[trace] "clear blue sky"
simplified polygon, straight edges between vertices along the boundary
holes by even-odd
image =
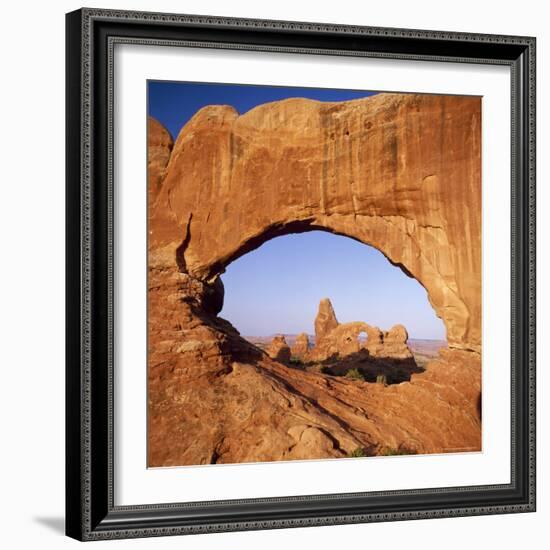
[[[230,321],[245,336],[267,336],[278,332],[314,334],[313,324],[320,299],[328,296],[331,300],[339,322],[364,321],[386,330],[399,323],[406,327],[411,338],[446,339],[444,324],[436,315],[428,300],[426,291],[416,280],[408,277],[398,268],[393,266],[378,250],[349,238],[322,231],[314,231],[275,238],[230,264],[222,277],[225,288],[224,306],[220,316]]]
[[[286,333],[313,332],[313,324],[319,302],[322,297],[330,297],[340,322],[363,321],[386,330],[398,322],[406,326],[411,338],[445,339],[445,327],[428,302],[426,292],[417,281],[406,276],[400,269],[395,267],[377,250],[349,238],[318,231],[279,237],[268,242],[229,265],[222,277],[225,287],[225,300],[221,316],[229,320],[244,336],[266,336],[281,332]],[[203,106],[215,104],[230,104],[241,114],[262,103],[293,97],[303,97],[324,101],[341,101],[373,95],[377,92],[324,89],[149,81],[148,94],[148,113],[161,122],[175,138],[185,123]]]
[[[164,125],[175,139],[183,126],[198,110],[207,105],[231,105],[241,114],[260,104],[292,97],[308,98],[323,101],[341,101],[374,95],[377,92],[329,89],[280,87],[227,84],[193,83],[182,82],[148,81],[148,113]]]

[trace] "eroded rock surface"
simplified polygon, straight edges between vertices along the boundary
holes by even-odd
[[[321,341],[336,328],[339,324],[334,311],[332,304],[328,298],[323,298],[320,302],[317,315],[314,322],[316,342],[317,343]]]
[[[285,364],[289,362],[291,358],[291,351],[283,335],[276,335],[272,340],[270,344],[267,349],[268,354],[271,358],[276,360]]]
[[[148,465],[155,466],[344,457],[360,447],[366,454],[379,454],[385,449],[406,449],[416,453],[479,450],[481,445],[480,392],[481,385],[480,350],[481,335],[480,102],[479,98],[404,94],[381,94],[365,99],[333,104],[295,98],[260,106],[241,116],[229,106],[208,106],[197,113],[181,131],[165,164],[169,143],[150,136],[149,182],[153,185],[149,227],[148,404]],[[276,235],[321,228],[373,245],[425,286],[433,307],[446,324],[449,348],[422,373],[410,373],[410,382],[385,385],[290,368],[245,341],[229,323],[216,316],[223,304],[223,287],[219,278],[227,264]],[[403,331],[394,328],[386,334],[371,326],[369,355],[391,343],[395,353],[402,351]],[[328,310],[320,332],[356,330],[338,323]]]
[[[294,343],[291,348],[291,355],[298,359],[305,359],[309,351],[310,346],[309,341],[308,335],[305,333],[298,334]]]
[[[379,94],[368,98],[336,103],[292,99],[261,105],[240,116],[230,106],[211,106],[201,109],[184,127],[176,140],[151,223],[150,245],[164,265],[171,266],[177,254],[180,267],[196,279],[214,281],[228,263],[275,236],[311,229],[322,229],[354,238],[377,248],[427,288],[430,303],[446,324],[449,348],[481,351],[481,99],[477,97],[403,94]]]
[[[166,174],[166,169],[174,143],[172,137],[168,131],[159,121],[152,117],[148,117],[148,185],[149,203],[152,207],[160,190],[161,184]]]
[[[382,350],[378,351],[378,355],[398,359],[408,359],[413,357],[412,353],[408,345],[407,346],[408,334],[406,328],[402,325],[396,325],[383,334],[383,345]]]
[[[356,354],[363,350],[367,351],[372,358],[381,358],[401,360],[413,360],[413,355],[407,344],[408,335],[404,326],[398,324],[385,333],[378,328],[361,321],[340,324],[337,320],[332,304],[328,298],[323,298],[320,303],[317,316],[315,320],[316,338],[315,346],[307,353],[307,360],[323,361],[331,358],[335,360]],[[364,335],[365,341],[361,342],[360,335]]]
[[[377,455],[390,449],[416,453],[441,453],[479,450],[481,445],[480,392],[481,378],[479,357],[476,353],[446,350],[420,374],[413,374],[409,383],[384,385],[290,368],[243,340],[230,324],[211,314],[204,314],[191,302],[181,303],[177,298],[183,275],[174,271],[168,284],[157,284],[168,275],[157,273],[150,280],[150,288],[160,306],[149,313],[158,321],[162,316],[162,325],[150,326],[148,465],[153,466],[269,461],[320,458],[344,458],[361,448],[366,455]]]

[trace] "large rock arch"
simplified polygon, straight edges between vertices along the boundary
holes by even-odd
[[[230,262],[275,236],[314,229],[331,231],[372,245],[426,288],[431,305],[446,324],[449,347],[481,352],[481,124],[480,97],[381,94],[364,99],[338,103],[326,103],[303,99],[291,99],[262,105],[241,116],[230,106],[210,106],[200,110],[184,128],[175,142],[150,221],[150,260],[167,267],[176,265],[195,280],[212,285]]]

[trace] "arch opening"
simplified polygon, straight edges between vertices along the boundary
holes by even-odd
[[[274,359],[290,366],[337,376],[346,376],[375,382],[382,375],[386,384],[410,380],[411,374],[422,371],[427,360],[437,357],[439,348],[447,346],[444,323],[437,316],[429,301],[424,287],[389,261],[380,251],[355,239],[319,230],[309,230],[275,237],[265,241],[229,264],[221,276],[225,289],[224,305],[219,315],[230,322],[246,340],[265,351]],[[430,344],[426,350],[424,341]]]
[[[247,239],[229,252],[210,262],[206,272],[202,271],[198,273],[202,279],[211,284],[216,284],[220,279],[224,280],[223,275],[229,267],[241,258],[255,251],[275,239],[292,235],[300,235],[306,233],[325,233],[354,241],[369,248],[374,249],[407,278],[411,279],[424,290],[428,302],[435,315],[441,322],[442,329],[437,339],[445,341],[446,345],[449,340],[449,324],[451,320],[441,312],[448,311],[449,296],[441,298],[441,274],[435,269],[431,275],[433,282],[432,291],[438,295],[432,298],[429,287],[425,285],[421,277],[414,274],[403,262],[393,258],[387,247],[382,246],[373,238],[369,238],[368,232],[361,232],[361,238],[352,231],[339,230],[329,223],[319,223],[311,219],[303,219],[290,222],[270,224],[261,231]],[[178,265],[186,265],[184,256],[186,245],[189,241],[190,227],[188,227],[183,242],[177,249]],[[458,297],[454,296],[451,300],[457,310],[465,307]],[[453,342],[453,347],[462,347]],[[439,303],[443,301],[443,306]]]

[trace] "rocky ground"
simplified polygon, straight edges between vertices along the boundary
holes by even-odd
[[[363,349],[365,362],[359,365],[355,356],[349,366],[342,359],[343,371],[326,362],[335,361],[332,353],[324,359],[311,350],[318,364],[304,368],[290,361],[278,360],[241,337],[229,323],[192,304],[178,299],[183,290],[190,295],[189,279],[181,273],[150,270],[150,317],[156,324],[150,325],[148,464],[153,467],[164,466],[386,455],[477,451],[481,445],[480,387],[481,373],[478,354],[456,350],[444,350],[423,369],[415,369],[411,353],[407,381],[397,382],[389,375],[397,370],[403,371],[402,360],[371,356]],[[369,377],[369,361],[374,369],[385,369],[386,377],[381,379]],[[354,377],[346,374],[354,369],[363,374]]]
[[[423,367],[431,360],[435,359],[439,354],[439,350],[448,348],[447,342],[443,340],[425,339],[420,339],[408,338],[407,344],[411,351],[415,361],[418,366]],[[261,336],[245,336],[242,337],[265,352],[275,335]],[[292,348],[297,338],[298,334],[284,333],[282,335],[287,343]],[[315,344],[315,334],[308,334],[308,343],[312,348]]]

